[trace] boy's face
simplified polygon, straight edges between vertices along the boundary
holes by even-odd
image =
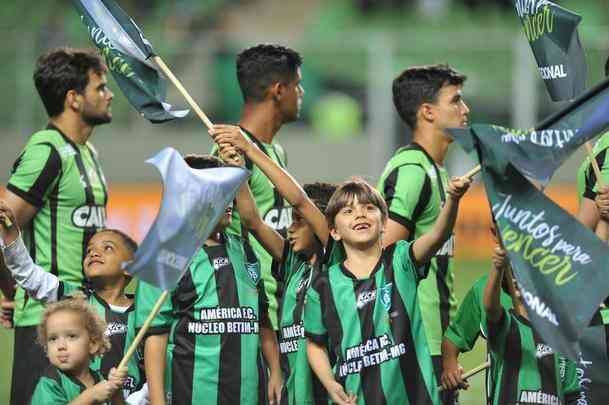
[[[314,253],[318,244],[313,231],[308,224],[296,209],[292,209],[292,223],[288,229],[287,234],[287,238],[294,252],[299,254],[303,254],[308,257]]]
[[[84,369],[89,367],[89,363],[92,356],[99,349],[99,345],[91,339],[85,326],[81,315],[73,311],[65,310],[53,313],[47,320],[46,328],[47,330],[47,341],[46,343],[47,353],[50,363],[65,372],[79,373]]]
[[[332,238],[338,241],[341,240],[346,244],[363,248],[367,248],[375,243],[379,243],[384,226],[381,210],[375,205],[371,203],[360,203],[356,196],[351,202],[339,210],[334,219],[335,224],[334,228],[330,232]]]
[[[228,226],[230,226],[232,219],[233,203],[231,202],[226,208],[224,213],[220,218],[213,231],[213,233],[220,233],[224,231]]]
[[[432,104],[433,108],[436,127],[443,130],[447,128],[460,128],[468,125],[468,115],[470,111],[462,96],[462,86],[458,85],[444,85],[438,93],[436,102]]]
[[[90,241],[87,248],[87,253],[83,263],[84,272],[89,280],[102,279],[108,282],[115,282],[124,277],[125,273],[122,267],[122,263],[134,259],[131,251],[126,247],[122,237],[112,232],[108,232],[100,231],[93,236]]]

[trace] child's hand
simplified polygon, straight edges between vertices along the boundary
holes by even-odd
[[[352,394],[347,394],[344,390],[343,386],[335,381],[331,383],[328,391],[333,403],[340,405],[354,405],[357,403],[357,399],[356,395]]]
[[[507,256],[507,254],[505,250],[498,246],[494,248],[493,257],[492,255],[493,268],[496,270],[504,270],[507,266],[508,261]]]
[[[245,137],[241,130],[238,126],[228,125],[215,125],[208,131],[215,143],[222,147],[226,144],[230,144],[242,152],[247,155],[249,148],[253,145],[251,141]]]
[[[117,388],[115,384],[107,380],[103,380],[90,388],[92,398],[98,403],[103,403],[110,400],[114,395],[117,390]]]
[[[467,177],[456,177],[451,179],[448,185],[447,193],[450,198],[454,201],[458,201],[465,193],[469,188],[472,182],[471,178]]]
[[[229,144],[223,144],[219,149],[219,155],[222,160],[226,163],[231,165],[243,167],[245,166],[245,160],[241,156],[238,151],[235,147]]]
[[[114,385],[116,390],[121,389],[123,386],[128,374],[128,369],[125,367],[119,369],[115,368],[111,369],[108,375],[108,382]]]
[[[607,186],[600,187],[597,193],[595,200],[599,213],[602,219],[609,222],[609,186],[605,185]]]
[[[268,384],[268,396],[270,405],[279,405],[281,401],[281,396],[283,385],[283,379],[280,372],[271,373],[270,378]]]
[[[4,240],[5,245],[9,245],[19,237],[19,231],[14,213],[6,204],[4,201],[0,200],[0,236]]]

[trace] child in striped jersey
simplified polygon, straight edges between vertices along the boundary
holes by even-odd
[[[342,405],[357,404],[361,405],[398,404],[418,405],[439,404],[440,400],[430,352],[424,332],[417,294],[418,282],[426,276],[427,263],[450,236],[456,219],[459,201],[469,186],[470,179],[453,179],[448,185],[446,202],[433,228],[413,242],[400,241],[383,249],[382,236],[387,219],[387,206],[381,195],[362,179],[345,182],[333,195],[326,211],[331,237],[342,244],[347,259],[320,272],[307,292],[305,308],[305,330],[309,363],[335,402]],[[330,365],[328,349],[337,360],[333,371]]]
[[[225,232],[231,222],[233,208],[230,204],[210,235],[191,260],[189,267],[152,322],[145,341],[145,367],[152,404],[188,405],[193,404],[225,404],[262,405],[266,403],[265,393],[270,404],[278,404],[283,383],[280,367],[277,340],[268,315],[268,301],[261,278],[260,266],[246,240]],[[139,282],[136,294],[136,326],[140,327],[163,291],[145,282]],[[217,157],[201,155],[188,155],[183,159],[193,169],[221,168],[223,164]],[[261,352],[271,371],[265,388],[266,377],[260,364]]]
[[[307,184],[302,187],[278,164],[265,154],[259,147],[244,136],[237,126],[216,125],[210,132],[215,141],[220,144],[220,154],[225,163],[238,164],[244,160],[234,160],[236,149],[240,151],[269,178],[282,198],[285,198],[292,207],[292,221],[286,240],[269,225],[264,222],[257,209],[247,183],[243,185],[237,198],[237,207],[242,224],[251,232],[279,265],[273,266],[273,275],[282,286],[283,295],[280,305],[279,328],[279,339],[282,369],[286,382],[282,395],[282,405],[304,405],[327,404],[328,398],[327,393],[319,381],[312,373],[308,364],[303,320],[304,300],[311,280],[324,263],[324,250],[329,238],[329,232],[323,211],[337,186],[321,183]]]
[[[103,380],[97,372],[89,368],[94,358],[101,355],[109,349],[110,343],[105,333],[106,325],[94,309],[85,302],[83,295],[51,304],[46,309],[38,329],[38,342],[43,346],[51,364],[37,383],[31,402],[32,405],[100,404],[124,404],[121,392],[128,370],[111,368],[107,380]]]
[[[513,309],[507,309],[500,304],[501,281],[508,264],[507,253],[499,246],[494,249],[493,266],[484,291],[484,307],[486,315],[481,325],[483,333],[486,335],[491,355],[491,366],[493,370],[493,385],[488,393],[490,405],[516,404],[520,405],[537,404],[557,404],[570,405],[577,404],[580,394],[580,387],[575,363],[554,351],[544,343],[532,327],[523,306],[521,297],[517,288],[512,298],[515,307],[523,308],[518,313]]]
[[[94,307],[107,324],[106,336],[110,339],[111,349],[105,352],[103,356],[96,356],[92,361],[91,368],[107,377],[110,369],[118,364],[134,336],[135,327],[133,317],[134,313],[133,296],[125,293],[126,288],[132,278],[123,269],[123,263],[132,260],[138,244],[120,230],[107,229],[99,231],[90,239],[83,263],[83,271],[87,282],[84,286],[62,281],[55,275],[46,271],[34,263],[28,252],[20,235],[13,212],[0,200],[0,217],[9,219],[13,226],[7,227],[4,220],[0,220],[0,233],[3,243],[2,250],[6,266],[19,286],[25,290],[29,297],[42,302],[49,303],[55,302],[78,291],[84,293],[90,305]],[[146,388],[143,376],[143,365],[140,352],[129,363],[129,372],[123,388],[123,394],[129,404],[139,404],[146,401]]]

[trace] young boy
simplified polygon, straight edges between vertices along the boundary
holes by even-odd
[[[24,289],[30,298],[47,303],[55,302],[78,291],[83,292],[87,297],[89,304],[94,307],[107,324],[106,336],[111,340],[111,349],[102,356],[95,356],[90,368],[107,377],[110,369],[118,364],[135,335],[133,296],[126,294],[125,290],[131,278],[122,268],[123,263],[132,260],[138,244],[121,231],[109,229],[99,231],[90,239],[83,264],[83,270],[87,281],[85,286],[62,281],[55,275],[36,265],[30,256],[21,237],[14,213],[0,200],[0,234],[4,245],[2,249],[6,266],[19,286]],[[126,379],[123,393],[130,403],[135,404],[143,400],[146,394],[141,368],[141,359],[134,358],[129,364],[129,374]],[[4,218],[8,218],[13,226],[7,227]]]
[[[85,302],[83,295],[61,301],[49,305],[45,311],[38,329],[38,343],[43,346],[51,364],[37,383],[31,402],[32,405],[101,404],[124,404],[121,392],[127,373],[126,369],[118,370],[112,367],[106,380],[102,380],[99,373],[89,368],[94,358],[100,356],[110,348],[110,342],[105,334],[106,324],[92,307]]]
[[[319,274],[308,291],[305,307],[305,331],[310,365],[336,404],[439,404],[439,396],[431,358],[422,324],[417,295],[417,283],[426,276],[427,263],[450,236],[456,219],[459,200],[470,184],[470,179],[454,179],[448,185],[446,203],[431,231],[412,242],[402,241],[383,249],[382,235],[387,218],[387,206],[378,192],[361,179],[345,182],[333,195],[326,211],[331,238],[341,242],[346,254],[346,260]],[[336,366],[332,372],[327,346],[336,358]]]
[[[220,155],[225,162],[236,164],[243,162],[234,159],[238,150],[244,153],[246,159],[259,168],[274,185],[281,198],[285,198],[292,207],[292,223],[288,229],[287,240],[263,221],[251,196],[248,184],[244,184],[237,198],[237,207],[242,223],[271,255],[278,266],[273,267],[273,275],[278,282],[283,284],[283,298],[280,303],[279,332],[282,371],[286,379],[285,389],[282,396],[282,404],[294,404],[303,405],[328,403],[327,394],[318,379],[313,376],[307,361],[303,321],[304,299],[311,280],[323,264],[324,248],[329,238],[327,223],[323,211],[337,186],[321,183],[307,184],[302,188],[285,170],[242,134],[239,127],[216,125],[209,133],[220,146]]]
[[[259,374],[260,345],[270,371],[268,390],[270,404],[279,404],[282,381],[276,337],[269,323],[265,290],[261,282],[260,269],[253,253],[243,240],[225,232],[231,220],[232,207],[228,206],[212,233],[192,259],[190,266],[153,321],[145,342],[145,367],[152,404],[172,403],[178,405],[201,404],[258,404],[263,401],[258,397],[259,387],[265,377]],[[162,291],[141,281],[136,292],[137,326],[141,326]],[[187,155],[184,160],[191,168],[200,169],[222,167],[222,161],[210,156]]]
[[[486,319],[482,324],[483,332],[487,337],[491,354],[491,363],[495,371],[494,385],[489,393],[490,403],[494,405],[515,404],[576,404],[580,394],[580,388],[576,373],[575,363],[556,353],[542,341],[531,325],[524,310],[524,316],[517,314],[512,310],[506,310],[500,303],[501,281],[508,262],[505,251],[500,247],[496,247],[493,256],[493,266],[484,293],[484,304]],[[523,302],[517,290],[513,298],[515,307]]]

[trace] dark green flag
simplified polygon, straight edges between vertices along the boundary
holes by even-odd
[[[577,374],[582,390],[579,398],[577,404],[586,405],[606,405],[609,401],[609,360],[607,352],[607,325],[593,326],[585,330],[580,342],[582,350],[578,357],[577,366]]]
[[[609,295],[609,257],[606,245],[572,216],[554,203],[528,181],[505,157],[500,143],[490,141],[496,134],[484,133],[485,127],[476,128],[455,138],[467,148],[476,147],[482,167],[482,177],[503,244],[509,256],[531,322],[548,345],[574,360],[580,351],[578,343],[583,331],[589,324],[601,301]]]
[[[516,11],[522,23],[525,36],[529,42],[538,65],[539,72],[553,101],[559,101],[572,100],[585,91],[585,87],[587,70],[584,52],[580,42],[577,27],[582,18],[578,15],[547,0],[515,0]]]
[[[474,125],[469,129],[451,129],[453,136],[463,142],[469,142],[462,135],[472,130],[487,143],[500,152],[496,156],[495,166],[501,171],[509,163],[514,165],[520,172],[529,178],[535,179],[544,185],[548,183],[556,170],[571,154],[587,141],[604,132],[609,128],[609,80],[605,80],[587,92],[567,107],[547,119],[533,130],[520,130],[491,125]]]
[[[155,56],[151,45],[131,18],[112,0],[73,0],[74,4],[84,23],[92,40],[99,49],[104,58],[109,69],[123,93],[135,109],[147,119],[154,123],[164,122],[186,116],[189,110],[172,110],[172,106],[165,102],[166,96],[166,82],[149,58]]]

